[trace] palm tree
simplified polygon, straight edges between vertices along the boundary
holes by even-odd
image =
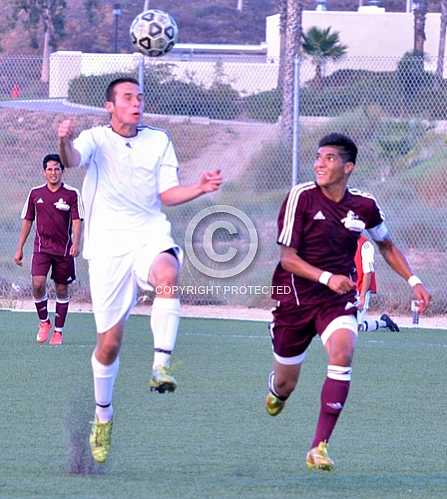
[[[282,103],[281,126],[282,137],[285,144],[292,144],[293,132],[293,108],[294,64],[295,57],[300,54],[300,43],[302,31],[302,22],[303,0],[287,0],[287,16],[285,40],[285,51],[283,72],[282,76],[283,80],[282,85]]]
[[[331,26],[325,29],[321,29],[314,26],[309,29],[307,33],[303,34],[303,50],[311,59],[316,68],[314,80],[315,85],[320,88],[323,84],[323,68],[325,63],[329,60],[338,60],[346,54],[347,50],[347,46],[340,43],[339,34],[337,31],[331,32]]]
[[[277,87],[282,90],[283,81],[283,77],[285,57],[286,37],[287,15],[287,0],[277,0],[277,4],[279,11],[279,26],[280,44],[279,59],[278,76]]]
[[[413,2],[414,14],[414,42],[413,55],[419,57],[423,57],[424,51],[424,44],[426,39],[425,34],[425,26],[426,16],[428,8],[428,0],[416,0]]]
[[[440,25],[439,46],[438,51],[436,72],[437,78],[438,83],[442,81],[443,77],[444,68],[445,48],[446,41],[447,19],[447,0],[441,0],[441,14]]]

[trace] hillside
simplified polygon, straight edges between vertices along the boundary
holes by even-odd
[[[265,17],[278,11],[278,0],[243,0],[243,9],[240,13],[236,8],[238,0],[188,0],[151,0],[148,6],[169,11],[176,19],[180,28],[180,43],[221,43],[256,44],[265,40]],[[114,1],[107,2],[99,0],[66,0],[64,33],[53,38],[53,49],[78,50],[89,52],[111,52],[113,48],[114,22],[112,11]],[[0,3],[0,44],[3,54],[40,54],[42,49],[42,27],[41,23],[32,33],[26,31],[23,26],[25,19],[23,13],[17,22],[12,21],[14,6],[22,4],[22,0],[7,0]],[[118,48],[122,53],[130,50],[128,28],[133,18],[140,12],[144,5],[144,0],[120,0],[122,14],[118,19]],[[328,0],[327,5],[330,10],[356,10],[360,0]],[[383,0],[387,11],[405,11],[406,0]],[[439,11],[439,0],[429,0],[429,11]],[[318,0],[304,0],[305,8],[314,10]]]

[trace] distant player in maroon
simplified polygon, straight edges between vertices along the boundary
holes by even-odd
[[[430,302],[430,295],[418,277],[413,275],[403,255],[391,240],[381,211],[372,196],[347,186],[348,179],[355,166],[358,148],[349,137],[334,133],[321,138],[314,166],[315,181],[298,185],[292,188],[282,206],[278,218],[278,243],[280,247],[280,261],[273,275],[273,289],[292,289],[286,296],[274,292],[273,297],[277,302],[271,327],[274,360],[269,379],[269,392],[266,399],[266,411],[273,416],[279,414],[296,386],[307,349],[315,335],[319,335],[328,355],[328,369],[321,393],[321,406],[316,431],[306,458],[307,466],[312,469],[330,470],[335,466],[327,452],[327,444],[347,398],[351,379],[351,365],[358,332],[356,301],[356,272],[354,262],[358,239],[363,230],[367,230],[388,264],[412,286],[414,295],[422,302],[424,311]]]
[[[83,208],[79,193],[75,188],[65,185],[62,181],[63,165],[58,154],[48,154],[43,161],[44,176],[47,183],[31,190],[23,208],[21,216],[23,220],[17,248],[14,259],[17,265],[23,265],[23,249],[34,221],[36,226],[31,270],[33,295],[40,322],[37,340],[40,344],[47,341],[51,325],[47,307],[48,299],[46,289],[47,274],[51,268],[51,278],[55,281],[56,297],[55,329],[50,341],[51,345],[60,345],[63,341],[62,333],[69,306],[68,285],[75,280],[75,268],[74,257],[78,256],[83,212]]]

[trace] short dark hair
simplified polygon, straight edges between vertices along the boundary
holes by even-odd
[[[340,154],[345,162],[351,162],[355,164],[358,152],[358,148],[352,139],[345,135],[338,133],[331,133],[325,136],[319,141],[318,147],[333,146],[341,149]]]
[[[110,82],[106,90],[106,101],[109,102],[114,102],[114,89],[116,85],[123,83],[131,83],[135,84],[139,86],[139,81],[132,77],[120,77]]]
[[[51,153],[53,154],[47,154],[43,159],[43,169],[45,170],[47,167],[48,162],[53,161],[59,163],[60,166],[62,171],[64,170],[64,166],[59,155],[57,154]]]

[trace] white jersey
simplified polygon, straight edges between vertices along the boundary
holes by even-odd
[[[130,252],[140,245],[149,243],[156,238],[169,238],[171,225],[162,211],[159,194],[178,184],[178,163],[171,140],[165,131],[148,127],[138,127],[137,136],[128,138],[115,133],[110,126],[98,126],[84,131],[75,139],[74,146],[81,156],[80,166],[88,167],[82,189],[82,194],[86,212],[83,256],[88,259],[105,255],[112,255],[116,256]]]

